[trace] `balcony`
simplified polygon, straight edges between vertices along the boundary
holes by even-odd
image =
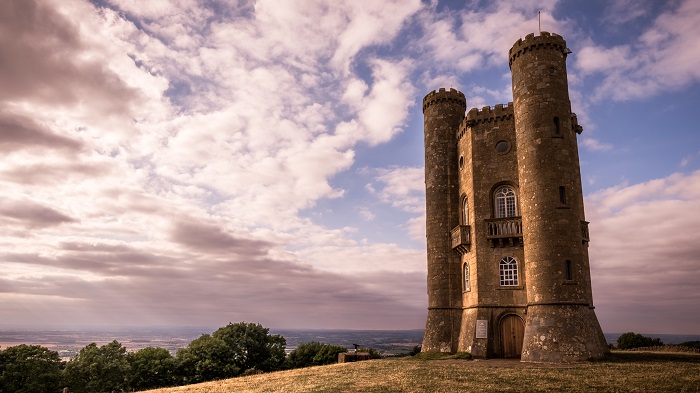
[[[517,246],[523,244],[522,221],[521,217],[510,217],[506,218],[487,219],[486,222],[487,239],[491,242],[491,247]]]
[[[590,242],[590,238],[588,226],[589,222],[585,221],[581,221],[581,227],[582,243],[586,243]]]
[[[469,249],[470,244],[471,246],[470,230],[470,226],[466,225],[459,225],[451,230],[452,249],[456,251],[461,255],[465,254]]]

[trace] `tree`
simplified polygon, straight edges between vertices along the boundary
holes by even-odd
[[[169,351],[163,348],[147,347],[136,352],[128,354],[127,357],[130,367],[131,372],[129,384],[131,389],[142,390],[163,387],[167,387],[175,385],[177,381],[175,373],[175,358],[171,355]]]
[[[337,363],[338,359],[338,354],[342,352],[347,352],[347,349],[343,347],[328,344],[324,344],[314,341],[312,342],[300,344],[297,348],[291,351],[287,359],[287,366],[290,368],[297,368]]]
[[[130,366],[127,359],[126,350],[117,340],[98,348],[94,342],[79,351],[77,356],[68,362],[64,374],[66,385],[72,390],[83,392],[109,392],[115,390],[127,390],[130,371]]]
[[[234,377],[240,374],[242,370],[238,366],[233,363],[230,350],[225,342],[208,334],[204,334],[190,343],[187,347],[179,349],[176,354],[176,372],[185,384],[197,383],[219,379]]]
[[[37,345],[26,345],[22,344],[8,348],[0,352],[0,392],[29,393],[45,393],[60,391],[61,371],[63,364],[59,357],[58,353]]]
[[[654,339],[632,332],[628,332],[622,334],[617,340],[617,349],[628,349],[644,347],[660,346],[664,345],[659,338]]]
[[[280,335],[270,335],[268,329],[259,324],[240,322],[235,324],[231,323],[224,327],[220,328],[212,334],[214,338],[222,340],[229,349],[232,362],[243,371],[255,369],[266,372],[282,369],[286,356],[285,352],[286,340]]]

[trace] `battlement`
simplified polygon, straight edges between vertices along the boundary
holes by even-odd
[[[508,104],[500,104],[493,106],[495,107],[486,106],[480,109],[474,108],[470,109],[465,119],[466,126],[471,126],[483,123],[508,120],[513,118],[513,103],[509,102]]]
[[[451,87],[449,91],[444,88],[440,88],[438,91],[434,90],[426,95],[423,100],[423,112],[431,105],[441,102],[451,102],[455,103],[460,104],[466,108],[466,99],[463,93]]]
[[[559,51],[566,54],[567,52],[566,41],[559,34],[542,31],[539,36],[535,36],[533,32],[529,34],[524,39],[518,39],[510,50],[509,53],[509,67],[522,54],[528,51],[544,49],[549,49]]]

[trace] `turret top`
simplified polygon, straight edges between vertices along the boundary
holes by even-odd
[[[566,42],[563,37],[555,33],[551,33],[542,31],[539,36],[535,36],[533,32],[529,34],[524,39],[518,39],[509,51],[509,65],[512,65],[516,58],[520,56],[523,53],[531,50],[540,49],[546,49],[544,48],[560,51],[565,54],[571,53],[569,52],[566,46]]]
[[[440,88],[438,91],[434,90],[426,95],[423,100],[423,111],[425,111],[427,107],[435,103],[443,101],[446,102],[451,102],[459,104],[464,107],[464,110],[466,110],[466,100],[465,95],[461,92],[453,88],[447,90],[444,88]]]

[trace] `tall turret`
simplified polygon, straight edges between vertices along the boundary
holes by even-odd
[[[457,342],[462,310],[461,301],[461,279],[459,255],[453,252],[451,246],[451,229],[459,224],[459,206],[456,135],[460,125],[464,119],[466,110],[466,100],[464,94],[454,89],[447,90],[443,89],[428,94],[423,100],[425,151],[426,221],[426,229],[428,273],[427,283],[428,291],[428,315],[422,349],[426,351],[453,352],[457,350]]]
[[[576,134],[582,131],[572,116],[568,90],[566,59],[568,52],[565,40],[559,35],[542,32],[539,36],[529,35],[515,43],[509,53],[512,76],[518,171],[527,293],[527,310],[522,352],[522,361],[547,362],[571,362],[603,357],[607,350],[607,345],[593,309],[587,248],[588,238],[584,213]]]

